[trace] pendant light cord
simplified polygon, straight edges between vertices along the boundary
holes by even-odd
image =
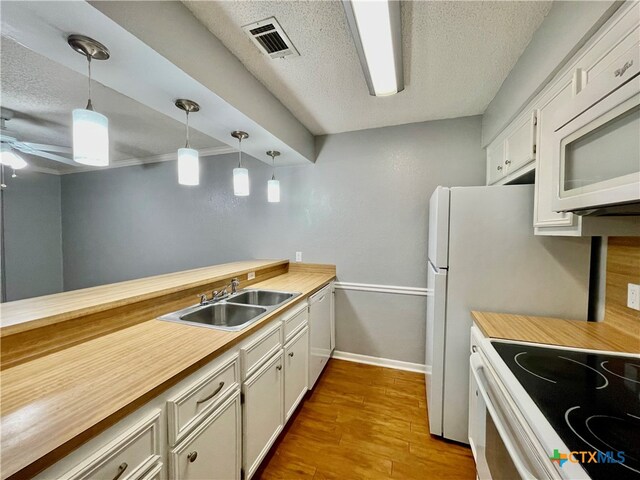
[[[272,180],[275,180],[275,155],[272,154]]]
[[[88,65],[88,92],[89,94],[88,101],[86,109],[87,110],[93,111],[93,108],[91,98],[91,58],[93,58],[89,55],[87,55]]]
[[[239,146],[239,161],[238,168],[241,168],[242,152],[241,146],[242,138],[240,137],[238,138]]]
[[[187,109],[186,114],[186,143],[185,148],[190,148],[189,135],[189,112]]]

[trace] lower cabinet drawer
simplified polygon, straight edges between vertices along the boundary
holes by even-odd
[[[140,477],[139,476],[139,480],[161,480],[161,474],[163,466],[163,463],[159,463],[155,464],[150,470],[145,473]]]
[[[201,424],[169,453],[169,478],[173,480],[227,480],[240,479],[241,463],[241,414],[240,393],[238,389],[223,405],[206,417]]]
[[[282,321],[275,321],[272,325],[264,329],[257,338],[245,346],[241,348],[242,367],[243,379],[247,379],[254,373],[259,370],[261,366],[277,352],[282,348]]]
[[[210,371],[201,377],[175,396],[167,400],[168,422],[168,437],[169,445],[173,446],[185,438],[189,431],[224,400],[228,394],[239,386],[239,358],[236,354],[231,359],[208,366]]]
[[[159,426],[161,411],[157,409],[154,413],[129,428],[93,455],[60,478],[67,480],[94,479],[121,480],[130,480],[137,479],[148,472],[152,466],[160,461],[160,443]]]
[[[291,313],[287,313],[282,319],[284,328],[284,343],[288,342],[302,327],[308,320],[308,305],[306,301],[302,305],[295,309]]]

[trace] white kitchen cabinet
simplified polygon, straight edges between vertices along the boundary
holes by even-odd
[[[516,124],[515,128],[507,137],[505,141],[505,149],[504,174],[507,176],[515,172],[527,164],[535,160],[536,148],[536,111],[534,111]]]
[[[282,349],[256,372],[244,382],[242,389],[244,398],[243,407],[243,466],[245,474],[245,478],[250,479],[271,447],[284,426],[284,408],[283,401],[284,373],[283,368],[284,362]]]
[[[308,364],[309,342],[308,327],[304,327],[293,339],[285,345],[284,352],[284,404],[285,420],[287,422],[306,393],[308,386]]]
[[[95,478],[102,478],[126,480],[138,479],[148,471],[156,464],[161,461],[161,452],[159,438],[159,434],[161,410],[157,409],[145,418],[132,425],[98,451],[91,455],[66,474],[55,477],[67,480],[79,480]],[[49,475],[45,471],[43,479]]]
[[[505,175],[504,163],[505,161],[505,142],[503,138],[498,138],[487,147],[487,185],[491,185],[496,183],[502,179]]]
[[[241,416],[240,393],[237,391],[216,410],[204,419],[202,423],[169,453],[170,478],[177,480],[198,480],[202,479],[219,480],[239,480],[241,475]]]
[[[309,389],[313,388],[320,374],[330,358],[332,346],[331,344],[332,334],[332,324],[331,320],[332,316],[333,302],[332,285],[328,285],[310,297],[309,302],[309,342],[310,346],[309,363]]]

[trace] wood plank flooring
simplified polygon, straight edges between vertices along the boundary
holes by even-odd
[[[475,465],[469,447],[437,439],[429,434],[426,411],[424,375],[332,359],[313,390],[300,407],[254,477],[262,480],[281,479],[338,479],[342,480],[409,479],[423,480],[432,479],[475,480]]]

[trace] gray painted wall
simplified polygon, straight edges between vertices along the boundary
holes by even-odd
[[[210,157],[202,162],[200,187],[180,187],[176,180],[176,164],[171,162],[68,175],[62,177],[65,290],[247,258],[294,258],[296,251],[302,251],[304,262],[336,263],[339,281],[419,287],[426,287],[428,200],[436,185],[478,185],[484,183],[484,154],[480,147],[481,117],[470,117],[331,135],[317,139],[318,158],[315,165],[281,168],[275,173],[281,182],[282,203],[266,203],[266,183],[272,173],[268,166],[251,158],[247,161],[252,183],[252,196],[238,199],[232,195],[231,172],[237,161],[237,155]],[[366,292],[338,291],[337,298],[337,350],[420,363],[424,362],[425,298]]]
[[[6,292],[6,301],[10,301],[60,292],[63,286],[60,176],[26,171],[19,172],[18,178],[6,178],[7,187],[2,193],[4,224],[4,256],[2,263]]]
[[[541,90],[588,39],[620,6],[622,2],[608,1],[555,1],[547,16],[532,38],[529,44],[503,83],[500,89],[485,111],[483,117],[483,128],[482,141],[484,146],[491,142],[497,135],[537,93]]]

